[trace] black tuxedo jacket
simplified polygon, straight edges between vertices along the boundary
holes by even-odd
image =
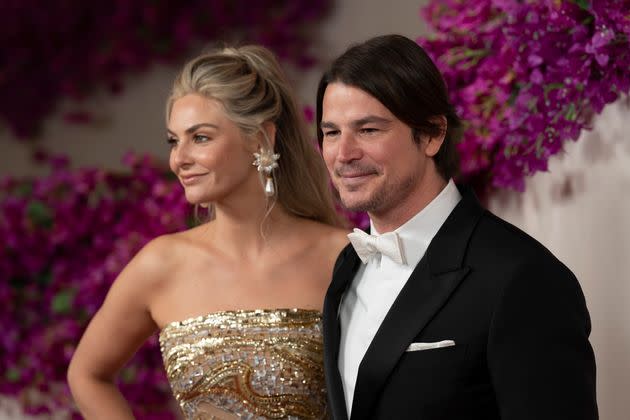
[[[574,275],[545,248],[528,235],[482,208],[471,190],[460,188],[463,197],[440,229],[389,311],[369,347],[359,367],[350,419],[415,419],[587,420],[598,419],[595,393],[595,365],[593,352],[589,343],[590,321],[583,294]],[[348,419],[338,363],[340,329],[338,310],[342,295],[352,280],[361,262],[350,244],[340,253],[323,306],[325,369],[330,414],[335,420]],[[410,352],[405,351],[412,342],[435,342],[452,339],[456,346]]]

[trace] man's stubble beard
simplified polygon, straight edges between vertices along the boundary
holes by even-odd
[[[406,178],[389,184],[384,184],[375,190],[371,197],[364,201],[356,204],[352,206],[348,206],[341,197],[342,203],[348,210],[358,212],[368,212],[372,214],[382,214],[387,212],[393,208],[398,206],[411,192],[419,181],[416,175],[411,175]]]

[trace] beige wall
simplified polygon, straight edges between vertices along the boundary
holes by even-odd
[[[596,118],[593,131],[583,133],[577,142],[568,144],[564,155],[554,157],[550,163],[550,172],[537,174],[527,182],[525,194],[511,193],[495,197],[491,206],[496,213],[520,227],[543,243],[562,261],[573,270],[580,282],[586,298],[592,321],[591,342],[594,348],[597,364],[597,389],[601,420],[628,419],[630,410],[630,273],[630,200],[628,196],[630,189],[630,105],[627,98],[605,108],[603,113]]]
[[[165,157],[167,149],[163,118],[164,100],[168,92],[170,81],[174,76],[175,69],[157,66],[145,74],[127,78],[125,91],[121,95],[113,96],[105,92],[100,92],[87,99],[81,108],[92,112],[98,123],[91,125],[73,125],[65,123],[60,119],[63,112],[80,108],[74,104],[65,102],[59,106],[59,110],[45,122],[42,137],[36,142],[38,147],[42,147],[51,152],[69,155],[75,165],[82,166],[86,165],[109,168],[120,168],[120,157],[128,150],[153,153]],[[17,142],[7,137],[9,133],[3,132],[0,141],[2,152],[0,156],[0,175],[9,174],[20,175],[45,172],[44,169],[32,163],[30,159],[31,151],[34,146],[27,142]]]

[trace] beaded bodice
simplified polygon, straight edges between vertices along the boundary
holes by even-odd
[[[168,324],[161,332],[159,337],[163,360],[171,387],[187,419],[320,419],[326,417],[326,400],[323,367],[323,355],[320,311],[296,309],[279,309],[275,310],[249,310],[220,312]]]

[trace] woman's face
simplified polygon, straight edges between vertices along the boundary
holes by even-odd
[[[258,182],[256,170],[253,164],[253,153],[258,149],[256,141],[245,135],[236,124],[228,118],[220,102],[195,94],[188,94],[174,101],[168,122],[168,141],[171,148],[169,161],[171,170],[176,174],[184,188],[187,200],[192,204],[199,204],[219,201],[246,183],[254,179]]]

